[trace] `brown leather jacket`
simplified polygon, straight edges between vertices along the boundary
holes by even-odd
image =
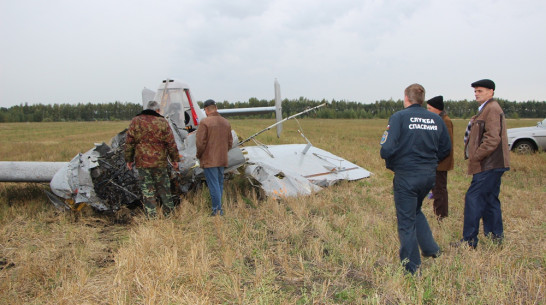
[[[222,167],[228,167],[228,151],[232,148],[233,142],[230,123],[217,112],[213,112],[199,123],[196,135],[196,145],[197,151],[196,155],[200,162],[201,168]]]
[[[488,170],[500,168],[508,168],[510,163],[510,158],[505,117],[502,109],[496,100],[489,100],[478,114],[471,118],[471,127],[468,140],[465,146],[465,151],[469,160],[468,165],[468,174],[472,175],[478,173]]]
[[[454,158],[453,156],[454,152],[453,147],[454,149],[453,142],[453,124],[448,115],[443,111],[440,114],[447,128],[450,138],[451,142],[451,146],[452,148],[449,155],[446,158],[439,162],[437,169],[437,171],[448,171],[453,169],[454,167]]]

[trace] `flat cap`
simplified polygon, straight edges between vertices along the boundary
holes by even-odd
[[[492,80],[488,79],[483,79],[472,83],[471,86],[471,87],[475,88],[478,87],[482,87],[490,89],[495,90],[495,84]]]
[[[216,105],[215,101],[211,99],[207,100],[204,103],[204,108],[208,107],[209,106]]]
[[[427,104],[439,110],[444,110],[443,96],[436,96],[427,101]]]

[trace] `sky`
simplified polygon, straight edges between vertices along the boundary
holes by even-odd
[[[370,103],[380,100],[403,99],[403,91],[409,84],[418,83],[426,88],[426,99],[442,94],[445,100],[474,100],[472,82],[485,78],[493,79],[497,86],[495,96],[512,101],[546,100],[546,1],[540,0],[338,0],[334,1],[320,0],[105,0],[83,1],[61,0],[0,0],[0,108],[23,104],[141,102],[141,92],[144,87],[156,90],[166,77],[188,83],[196,100],[245,101],[252,97],[269,100],[274,99],[274,80],[279,79],[282,98],[295,99],[302,97],[315,100],[341,100]]]

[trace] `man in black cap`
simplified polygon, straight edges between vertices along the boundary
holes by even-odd
[[[218,113],[215,101],[210,99],[204,102],[204,107],[207,117],[200,122],[196,134],[196,145],[197,151],[196,155],[200,162],[200,166],[204,169],[204,173],[211,197],[212,205],[212,216],[224,214],[221,201],[223,192],[224,172],[224,168],[228,166],[228,151],[232,148],[233,142],[230,123]]]
[[[446,112],[444,108],[443,96],[437,96],[427,101],[427,107],[428,111],[438,114],[443,120],[447,128],[451,141],[451,150],[449,156],[444,159],[445,160],[440,161],[436,170],[436,177],[435,184],[432,190],[434,200],[433,205],[433,210],[439,221],[448,216],[448,202],[447,179],[447,171],[452,170],[454,166],[453,149],[453,124]]]
[[[471,84],[474,90],[476,100],[480,105],[478,114],[471,118],[465,136],[465,159],[468,159],[468,174],[473,175],[471,184],[466,194],[465,199],[463,238],[459,243],[466,243],[473,248],[477,248],[480,219],[483,219],[484,234],[493,239],[494,242],[501,243],[504,236],[501,209],[501,204],[499,198],[501,179],[504,172],[509,170],[509,151],[505,116],[501,107],[493,98],[496,83],[488,79],[482,79]]]

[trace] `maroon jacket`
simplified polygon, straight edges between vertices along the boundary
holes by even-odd
[[[197,151],[196,155],[200,162],[200,166],[203,168],[220,167],[228,167],[228,151],[232,148],[233,140],[230,123],[217,112],[214,112],[200,122],[196,134],[196,145]]]
[[[448,115],[443,111],[440,114],[447,128],[450,137],[451,143],[451,150],[449,156],[439,162],[437,169],[437,171],[448,171],[453,169],[454,167],[454,159],[453,154],[454,156],[453,135],[453,124]]]
[[[508,168],[510,161],[509,150],[505,117],[502,109],[496,100],[490,100],[485,104],[480,112],[471,119],[471,127],[468,139],[465,148],[469,160],[468,165],[468,174],[473,175],[487,170],[501,168]]]

